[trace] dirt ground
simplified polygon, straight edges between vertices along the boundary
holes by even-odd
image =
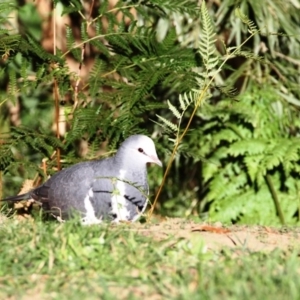
[[[187,239],[192,241],[198,241],[202,240],[207,247],[207,251],[221,250],[225,247],[234,248],[243,248],[252,251],[271,251],[276,249],[276,248],[284,250],[300,249],[300,227],[290,228],[275,228],[263,226],[239,226],[235,225],[227,227],[219,223],[213,224],[209,224],[203,223],[201,224],[174,218],[172,219],[168,218],[153,225],[137,224],[135,229],[142,234],[147,236],[151,236],[158,240],[162,240],[172,236],[179,238]]]
[[[139,223],[139,222],[128,224],[128,229],[135,231],[146,236],[150,236],[156,240],[164,240],[171,237],[189,240],[196,243],[203,241],[208,251],[221,250],[225,247],[240,249],[242,248],[251,251],[272,251],[276,249],[287,250],[300,249],[300,227],[285,227],[277,228],[264,226],[244,225],[240,225],[224,226],[220,223],[211,224],[205,223],[199,223],[179,218],[158,218],[154,217],[155,222],[145,223]],[[23,220],[33,219],[28,215],[20,214],[17,218]],[[3,221],[0,217],[0,225]]]

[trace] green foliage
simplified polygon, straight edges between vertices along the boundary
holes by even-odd
[[[288,81],[284,82],[286,92],[279,97],[277,92],[271,84],[275,82],[267,67],[259,65],[262,75],[258,78],[253,78],[253,85],[248,91],[240,96],[240,101],[228,103],[228,99],[214,101],[220,96],[212,89],[215,87],[221,94],[236,100],[236,89],[232,88],[231,84],[244,73],[244,69],[233,71],[230,77],[224,81],[224,86],[214,86],[214,82],[218,77],[219,69],[215,71],[219,58],[215,50],[215,36],[207,10],[202,7],[202,33],[199,43],[199,49],[205,68],[199,75],[205,80],[198,79],[198,95],[193,97],[191,103],[198,103],[200,94],[207,91],[206,100],[200,112],[198,109],[195,117],[191,114],[180,115],[180,121],[178,125],[170,122],[166,117],[159,116],[165,129],[175,132],[177,136],[185,134],[187,129],[184,124],[194,124],[179,148],[180,155],[176,157],[175,163],[184,162],[183,156],[190,157],[189,162],[193,167],[186,165],[180,167],[182,173],[198,174],[190,178],[190,190],[187,194],[185,200],[180,202],[185,209],[187,213],[191,213],[190,206],[197,209],[202,215],[214,221],[269,224],[280,223],[294,223],[299,222],[299,192],[298,184],[300,144],[298,140],[299,122],[295,123],[298,116],[298,111],[284,101],[288,98],[292,103],[298,105],[297,101],[286,96],[289,93],[293,93]],[[230,64],[230,59],[239,56],[252,60],[259,64],[272,64],[266,55],[267,60],[248,50],[244,51],[240,45],[228,48],[223,44],[225,54],[226,64]],[[251,37],[259,36],[261,30],[257,28],[256,24],[239,9],[235,9],[236,15],[242,23],[246,24]],[[264,78],[264,89],[254,86],[255,82],[261,80],[262,76],[271,77],[270,81]],[[173,103],[169,106],[170,114],[178,119],[179,112]],[[166,210],[176,209],[176,205],[171,200],[164,203]],[[193,197],[200,197],[200,202],[196,205],[187,200]],[[167,179],[167,185],[174,185],[174,179]],[[202,181],[197,184],[197,176],[201,176]],[[171,198],[177,198],[176,194],[172,193]],[[250,37],[245,37],[245,41],[249,41]],[[187,183],[185,191],[189,189]],[[277,88],[282,87],[281,82]]]
[[[54,149],[59,148],[64,148],[63,143],[57,138],[46,133],[41,130],[41,132],[27,128],[23,127],[15,127],[11,129],[10,137],[4,138],[3,136],[2,145],[0,149],[0,170],[5,171],[17,167],[15,166],[21,162],[16,162],[13,152],[17,149],[22,149],[23,151],[26,149],[31,150],[42,155],[41,158],[44,156],[50,158],[53,153]],[[33,168],[37,171],[38,169],[38,165]],[[32,164],[28,164],[28,168],[30,166],[32,169]],[[26,166],[26,163],[23,164]]]
[[[11,32],[13,31],[5,28],[9,23],[9,21],[7,17],[10,13],[16,9],[15,3],[12,1],[3,0],[5,1],[1,1],[0,6],[0,24],[3,26],[0,26],[0,54],[2,59],[7,59],[5,58],[9,57],[12,52],[16,51],[19,45],[21,36],[15,32]]]
[[[300,46],[299,48],[300,37],[297,29],[299,25],[300,19],[298,12],[299,6],[299,1],[291,1],[287,2],[283,0],[266,0],[263,5],[260,1],[255,1],[243,0],[238,2],[231,0],[223,0],[215,14],[218,31],[222,31],[222,28],[233,28],[229,32],[223,31],[223,38],[226,44],[231,46],[234,44],[239,45],[247,38],[249,30],[253,32],[259,31],[252,40],[247,43],[247,47],[251,49],[252,55],[264,56],[264,60],[268,65],[263,68],[260,61],[254,61],[243,70],[240,75],[245,76],[245,81],[253,79],[255,73],[256,80],[262,83],[268,76],[268,81],[275,85],[278,92],[284,90],[282,94],[286,101],[296,103],[299,107],[299,97],[300,97],[297,67],[299,63],[296,58],[300,56]],[[247,85],[242,86],[245,92]],[[239,17],[234,17],[236,12]],[[268,68],[265,73],[264,68]],[[252,71],[247,73],[247,69]],[[227,82],[232,80],[227,78]],[[234,72],[231,76],[235,76]],[[237,4],[239,9],[236,9]]]
[[[145,133],[153,131],[155,124],[149,122],[150,118],[155,118],[155,110],[166,108],[165,95],[189,91],[194,85],[198,74],[190,70],[201,65],[197,51],[180,46],[174,26],[159,42],[156,36],[155,24],[158,17],[156,13],[158,7],[165,18],[168,11],[198,15],[197,4],[190,1],[169,1],[134,3],[119,1],[114,8],[109,9],[108,1],[102,1],[98,16],[89,19],[83,14],[84,8],[79,1],[71,1],[69,6],[63,8],[63,15],[72,14],[80,18],[80,36],[76,35],[73,24],[65,27],[66,50],[63,54],[62,49],[57,49],[55,55],[46,51],[42,46],[39,40],[43,35],[41,31],[36,31],[40,18],[32,5],[24,6],[21,17],[24,29],[18,39],[18,51],[12,52],[8,40],[3,39],[8,58],[4,65],[9,78],[3,78],[2,85],[8,80],[8,88],[0,90],[0,107],[3,116],[1,132],[6,134],[2,150],[1,165],[2,169],[13,178],[20,178],[19,171],[14,167],[21,161],[25,170],[31,168],[33,162],[38,165],[43,157],[49,158],[48,169],[53,167],[56,157],[51,155],[58,149],[62,150],[62,163],[76,162],[79,158],[73,157],[80,152],[73,149],[85,138],[90,151],[89,156],[97,155],[97,147],[107,140],[113,150],[126,137],[135,133]],[[58,110],[66,125],[66,131],[60,139],[55,138],[51,128],[58,121],[53,118]],[[11,104],[21,106],[20,120],[24,126],[15,128],[9,122],[9,110]],[[87,59],[96,59],[87,77],[81,77],[79,68],[84,68]],[[75,59],[78,64],[78,71],[70,71],[69,59]],[[138,22],[138,18],[133,8],[146,17],[144,24]],[[59,103],[66,103],[65,107],[58,107],[51,98],[55,94]],[[91,36],[89,32],[90,28],[95,29],[95,36]],[[32,12],[32,18],[28,20],[28,12]],[[14,192],[5,189],[5,194]],[[89,47],[90,57],[85,51]],[[54,5],[62,5],[56,1]],[[122,18],[116,17],[122,13]],[[70,102],[64,101],[71,98]],[[14,149],[13,153],[8,149]],[[10,177],[6,176],[5,181]]]
[[[201,11],[202,31],[202,35],[203,35],[200,40],[199,47],[199,51],[202,57],[203,62],[206,70],[207,71],[206,78],[213,75],[210,71],[214,70],[216,67],[218,63],[218,57],[216,54],[216,48],[215,43],[216,41],[215,34],[209,14],[204,1],[202,3]]]
[[[172,113],[178,120],[178,125],[173,123],[165,118],[159,115],[157,115],[157,116],[162,123],[162,126],[166,131],[169,130],[175,134],[176,134],[177,138],[180,130],[180,125],[187,109],[197,98],[197,96],[200,94],[196,93],[190,92],[188,96],[186,93],[182,95],[179,95],[179,99],[180,109],[181,111],[168,100],[167,101],[168,107],[169,109]]]
[[[283,99],[279,99],[271,87],[262,89],[252,89],[243,96],[244,101],[228,106],[228,101],[220,101],[216,106],[209,119],[192,134],[201,138],[201,149],[194,149],[200,155],[210,160],[203,166],[204,181],[209,190],[205,196],[205,200],[211,203],[209,210],[209,215],[212,220],[221,220],[225,222],[235,222],[268,224],[279,222],[277,210],[272,189],[276,191],[277,197],[286,222],[291,223],[298,222],[299,166],[300,143],[298,137],[293,137],[288,130],[293,125],[287,116],[287,112],[296,113],[286,105]],[[276,114],[276,106],[281,107],[281,114]],[[266,180],[269,175],[270,181]]]

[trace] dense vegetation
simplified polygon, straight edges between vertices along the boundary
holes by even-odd
[[[56,170],[83,159],[97,158],[116,147],[126,137],[135,133],[146,133],[155,139],[160,157],[169,167],[155,206],[159,213],[171,216],[192,216],[225,222],[272,224],[283,223],[296,224],[300,217],[299,190],[299,96],[300,36],[298,30],[300,24],[299,1],[273,1],[241,0],[238,4],[232,0],[202,2],[200,8],[198,1],[180,0],[122,1],[90,1],[82,5],[79,0],[65,1],[56,0],[51,3],[1,1],[0,6],[1,62],[0,85],[0,147],[1,191],[3,197],[19,190],[25,178],[32,178],[36,183]],[[159,170],[150,168],[149,176],[153,198],[163,178]]]
[[[100,299],[270,299],[299,299],[299,228],[286,227],[279,224],[298,225],[300,216],[299,187],[299,137],[300,0],[224,0],[220,1],[172,0],[100,0],[84,1],[76,0],[30,1],[1,0],[0,7],[0,198],[37,185],[59,169],[82,160],[111,155],[123,139],[134,133],[144,133],[155,139],[159,156],[164,163],[164,174],[157,168],[149,168],[152,207],[158,214],[181,218],[148,217],[148,222],[84,227],[75,219],[63,224],[46,220],[35,210],[32,218],[25,214],[11,216],[5,204],[0,211],[0,299],[55,299],[76,298]],[[253,224],[275,224],[277,229],[264,226],[222,226],[214,224],[203,224],[203,220]]]

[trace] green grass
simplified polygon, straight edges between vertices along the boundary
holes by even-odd
[[[116,226],[107,225],[83,227],[74,221],[61,224],[54,222],[20,222],[10,219],[0,225],[1,250],[0,255],[0,299],[91,299],[300,299],[300,263],[297,251],[285,252],[277,250],[270,253],[254,252],[239,248],[231,249],[225,248],[221,251],[207,250],[200,234],[191,241],[186,239],[169,236],[162,241],[152,236],[143,235],[136,225],[123,224]],[[152,225],[143,224],[144,229]]]

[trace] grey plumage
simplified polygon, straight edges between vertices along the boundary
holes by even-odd
[[[135,221],[144,210],[147,204],[148,185],[147,180],[147,163],[155,163],[161,166],[161,163],[157,156],[153,141],[149,137],[142,135],[133,135],[125,140],[121,145],[115,156],[101,160],[78,163],[57,173],[40,186],[26,194],[17,196],[9,197],[2,200],[11,201],[17,201],[31,198],[41,203],[43,208],[51,213],[64,219],[71,217],[73,212],[79,212],[82,216],[83,223],[87,224],[96,223],[100,223],[104,219],[112,220],[116,222],[121,221]]]

